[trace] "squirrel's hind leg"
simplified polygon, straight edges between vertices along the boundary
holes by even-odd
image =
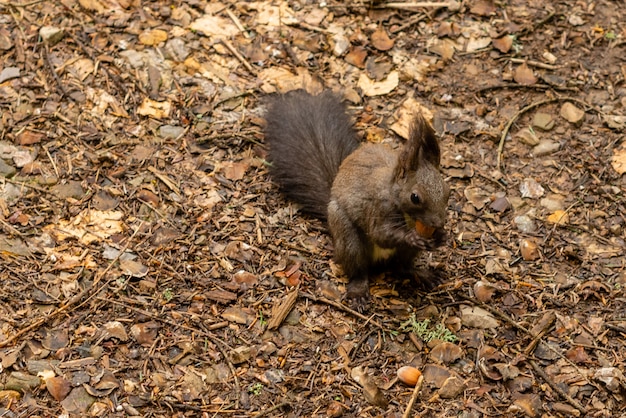
[[[335,260],[342,268],[344,272],[349,278],[346,297],[349,305],[353,308],[359,311],[366,309],[370,302],[369,279],[369,270],[371,262],[370,254],[371,250],[367,248],[367,239],[350,220],[346,213],[343,211],[335,201],[331,201],[328,206],[328,224],[333,240]]]

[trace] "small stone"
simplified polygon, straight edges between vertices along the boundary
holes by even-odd
[[[532,153],[535,157],[539,157],[551,154],[559,150],[560,144],[551,140],[546,139],[541,141],[533,148]]]
[[[520,186],[520,190],[522,198],[529,198],[536,199],[543,196],[545,190],[535,179],[531,178],[526,178]]]
[[[541,199],[539,203],[543,207],[553,212],[558,210],[562,210],[564,207],[564,197],[556,194],[552,194]]]
[[[558,59],[555,55],[547,51],[545,51],[542,56],[548,63],[553,65],[556,64],[556,63]]]
[[[185,128],[179,126],[165,125],[164,125],[159,128],[159,134],[162,138],[169,139],[175,139],[177,138],[184,133],[185,129]]]
[[[60,199],[66,199],[71,198],[79,200],[84,197],[85,193],[79,181],[69,181],[68,183],[62,184],[58,184],[51,188],[51,193]]]
[[[43,42],[48,44],[52,46],[60,41],[64,36],[64,32],[62,29],[52,26],[45,26],[39,29],[39,34],[41,38],[42,38]]]
[[[533,126],[545,131],[551,130],[554,127],[555,121],[554,117],[550,114],[546,113],[535,113],[532,123]]]
[[[339,57],[345,54],[350,46],[350,42],[348,38],[342,33],[338,33],[333,36],[333,43],[334,43],[332,51],[335,56]]]
[[[531,233],[535,231],[535,225],[532,219],[527,215],[521,215],[514,218],[514,222],[519,231],[525,233]]]
[[[13,176],[16,172],[16,168],[11,165],[7,164],[3,159],[0,159],[0,176],[2,177],[9,178]]]
[[[533,130],[529,128],[523,128],[514,136],[523,143],[531,146],[535,146],[540,143],[540,141]]]
[[[582,121],[585,115],[585,112],[569,102],[565,102],[561,108],[560,113],[561,117],[567,120],[571,123],[575,125],[579,125]]]
[[[183,62],[188,56],[190,52],[186,42],[180,38],[172,38],[166,42],[165,49],[166,54],[174,60],[179,62]]]

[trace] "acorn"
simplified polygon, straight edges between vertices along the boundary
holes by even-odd
[[[417,368],[410,366],[404,366],[397,370],[397,375],[400,381],[401,381],[407,385],[413,387],[415,386],[421,374],[421,372]]]
[[[418,234],[424,238],[428,239],[432,237],[436,229],[436,228],[429,226],[426,225],[419,221],[415,221],[415,228]]]

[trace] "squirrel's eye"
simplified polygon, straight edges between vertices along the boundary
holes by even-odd
[[[421,202],[421,200],[418,194],[416,193],[412,193],[410,197],[412,203],[416,205],[420,204]]]

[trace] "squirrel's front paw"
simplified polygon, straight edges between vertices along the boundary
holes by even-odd
[[[422,250],[430,250],[435,249],[437,245],[433,239],[427,239],[423,237],[416,232],[412,230],[407,237],[407,241],[408,245],[415,249]]]

